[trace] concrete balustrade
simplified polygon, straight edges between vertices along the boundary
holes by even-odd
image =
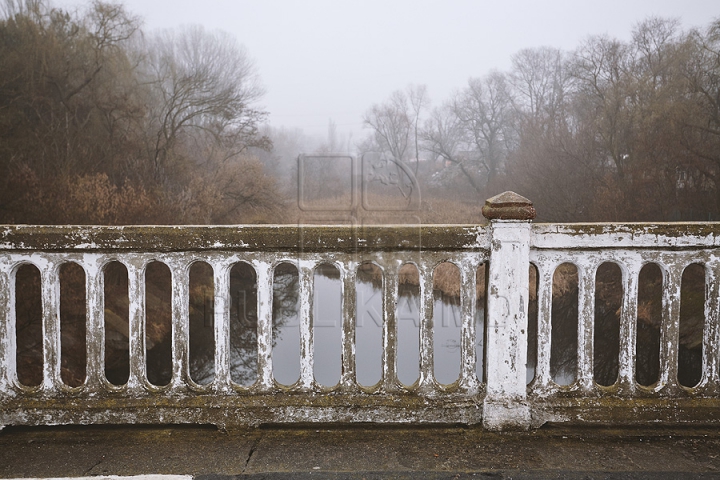
[[[221,426],[305,422],[352,423],[356,422],[481,424],[492,430],[531,428],[547,422],[621,424],[669,423],[720,424],[718,323],[720,224],[533,224],[534,211],[529,200],[509,192],[490,199],[482,212],[491,220],[488,226],[251,226],[169,227],[5,226],[0,229],[0,425],[167,423],[209,423]],[[336,387],[319,386],[314,377],[313,273],[320,264],[331,264],[339,271],[341,290],[341,376]],[[615,262],[622,271],[622,305],[620,316],[619,374],[616,384],[604,388],[593,381],[593,332],[596,270],[603,262]],[[451,386],[437,383],[433,370],[433,271],[441,262],[451,262],[460,268],[460,376]],[[280,385],[273,376],[273,278],[275,267],[285,261],[298,267],[300,300],[300,377],[294,385]],[[370,261],[382,270],[382,380],[372,388],[358,384],[355,363],[356,281],[359,265]],[[257,373],[255,383],[246,387],[232,382],[230,359],[230,270],[243,261],[255,271],[257,288]],[[153,260],[169,266],[172,278],[172,379],[166,387],[150,384],[146,372],[146,314],[145,269]],[[23,386],[17,379],[15,276],[19,266],[36,265],[41,275],[42,309],[42,383],[36,387]],[[69,262],[76,262],[85,271],[86,325],[86,381],[78,387],[67,387],[61,377],[60,266]],[[572,263],[578,270],[578,330],[577,373],[571,385],[556,385],[550,371],[554,271],[561,263]],[[705,317],[702,343],[702,381],[692,388],[677,383],[681,277],[684,268],[695,262],[706,268]],[[647,387],[635,383],[638,278],[643,265],[656,263],[663,273],[660,380]],[[190,376],[189,271],[194,262],[207,262],[213,269],[214,378],[208,385],[197,385]],[[112,385],[105,377],[104,267],[118,261],[128,269],[128,308],[129,378],[125,386]],[[413,386],[398,381],[398,288],[400,267],[407,262],[417,266],[420,292],[419,379]],[[530,286],[528,272],[530,265],[537,267],[537,362],[533,381],[526,386]],[[477,271],[482,264],[488,265],[484,331],[477,331]],[[484,338],[484,372],[476,372],[476,343]]]

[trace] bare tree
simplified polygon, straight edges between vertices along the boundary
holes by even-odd
[[[427,87],[424,85],[410,85],[407,87],[408,97],[412,108],[413,118],[414,141],[415,153],[415,174],[417,177],[420,161],[419,134],[419,128],[420,118],[423,111],[431,102],[427,93]]]
[[[471,148],[465,161],[470,160],[475,166],[476,171],[472,174],[484,177],[484,181],[475,179],[476,188],[483,187],[493,182],[500,171],[512,138],[512,100],[505,75],[499,72],[493,72],[482,79],[474,78],[468,81],[468,86],[457,95],[453,102],[453,108],[465,135],[466,141]]]
[[[538,122],[549,117],[553,118],[558,116],[565,100],[566,91],[571,77],[566,73],[565,62],[565,55],[558,49],[547,47],[542,47],[531,49],[523,49],[512,57],[512,68],[508,78],[516,94],[513,98],[516,108],[521,114],[525,121]]]
[[[702,190],[714,191],[714,204],[716,212],[720,212],[720,20],[716,20],[705,31],[694,31],[689,34],[688,45],[692,50],[684,67],[684,77],[688,81],[690,93],[688,106],[692,114],[687,117],[681,143],[693,156],[692,168],[682,173],[687,174],[694,170],[698,172],[698,178],[689,179],[688,185],[694,184]]]
[[[478,178],[476,166],[472,164],[473,159],[467,156],[468,150],[467,135],[452,103],[446,103],[440,107],[434,108],[425,123],[421,134],[424,149],[438,159],[443,160],[443,168],[433,176],[434,183],[444,184],[447,188],[448,184],[457,184],[458,177],[462,177],[468,182],[475,192],[479,194],[483,191],[483,187]]]
[[[413,115],[411,105],[407,95],[400,90],[396,90],[384,103],[374,105],[363,115],[363,122],[365,126],[371,128],[377,145],[392,156],[397,162],[405,162],[410,144],[410,138],[413,127]]]
[[[437,158],[441,159],[445,162],[460,163],[460,152],[465,145],[465,139],[460,120],[456,114],[452,103],[446,103],[441,106],[434,108],[425,122],[421,133],[421,137],[423,141],[423,148]]]
[[[254,65],[243,47],[239,46],[231,36],[222,32],[207,33],[202,27],[195,26],[176,31],[166,31],[148,40],[146,47],[145,81],[151,88],[157,101],[150,108],[151,129],[155,133],[147,150],[153,162],[157,181],[167,174],[178,144],[184,132],[192,131],[194,135],[203,135],[226,148],[228,158],[238,155],[250,146],[262,144],[266,139],[258,135],[258,124],[267,114],[253,106],[263,93]]]

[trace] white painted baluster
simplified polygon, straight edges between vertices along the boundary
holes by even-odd
[[[16,378],[16,367],[17,353],[15,287],[15,282],[10,273],[9,264],[3,261],[0,265],[0,394],[6,394],[12,392],[14,379]]]
[[[476,370],[477,357],[475,348],[477,335],[475,318],[477,298],[476,278],[477,272],[477,265],[473,262],[463,262],[463,268],[460,269],[461,278],[460,307],[462,321],[461,344],[461,363],[460,386],[469,394],[473,394],[477,392],[479,385]]]
[[[537,361],[535,379],[535,386],[541,391],[546,392],[551,388],[552,380],[550,369],[551,354],[552,310],[552,291],[554,271],[557,265],[544,262],[537,262],[538,278],[537,294],[538,308],[537,347]]]
[[[578,265],[578,377],[577,381],[579,386],[583,391],[588,392],[592,390],[594,386],[593,370],[594,334],[594,321],[596,278],[596,266],[594,263],[587,265]]]
[[[418,267],[420,278],[420,301],[419,314],[420,326],[419,337],[420,371],[419,386],[421,391],[426,392],[430,392],[434,390],[434,374],[433,370],[434,366],[433,343],[433,309],[434,305],[433,286],[433,268],[426,258]]]
[[[383,313],[384,317],[383,328],[383,348],[382,357],[383,379],[383,387],[386,392],[396,392],[398,388],[397,363],[398,340],[397,337],[397,319],[398,293],[400,260],[393,260],[382,266],[384,267],[383,289]]]
[[[189,366],[188,362],[189,356],[189,267],[183,259],[167,263],[171,270],[172,277],[172,371],[171,390],[179,390],[186,385],[189,375]]]
[[[214,320],[215,354],[214,358],[215,366],[215,373],[214,384],[217,391],[229,393],[231,385],[230,358],[230,272],[232,265],[222,261],[212,262],[214,277]]]
[[[47,260],[41,271],[41,283],[43,318],[43,378],[42,389],[47,392],[56,392],[60,390],[62,383],[60,374],[61,360],[60,327],[60,297],[59,264],[52,260]]]
[[[663,310],[662,315],[660,350],[660,382],[671,395],[678,389],[678,354],[681,287],[682,272],[685,265],[673,265],[666,268],[664,272],[662,295]]]
[[[262,261],[253,261],[253,267],[256,273],[257,283],[257,333],[258,373],[257,382],[258,388],[261,392],[273,390],[274,386],[272,367],[273,326],[272,315],[273,272],[271,263]]]
[[[634,262],[626,264],[623,269],[623,293],[620,322],[619,377],[618,381],[622,393],[632,395],[636,388],[635,375],[636,353],[638,287],[640,264]]]
[[[313,357],[314,350],[313,341],[313,327],[314,273],[315,263],[311,261],[300,261],[298,264],[300,305],[299,313],[300,335],[300,388],[304,390],[311,390],[314,384]]]
[[[105,335],[104,320],[104,279],[101,267],[102,263],[102,257],[94,254],[85,254],[83,262],[86,281],[86,347],[87,351],[86,362],[86,387],[91,391],[97,391],[101,389],[104,372]]]
[[[125,261],[124,264],[127,268],[128,276],[129,320],[129,377],[127,385],[128,390],[136,394],[145,390],[147,384],[146,377],[146,356],[145,333],[146,308],[145,301],[145,273],[146,263],[139,258],[133,261]]]
[[[342,330],[341,334],[342,348],[342,370],[340,383],[344,390],[357,387],[355,358],[356,344],[355,331],[356,303],[357,291],[356,293],[357,262],[351,261],[347,261],[340,270],[341,277],[342,313]]]

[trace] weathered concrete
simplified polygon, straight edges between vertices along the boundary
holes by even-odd
[[[490,226],[380,226],[90,227],[6,226],[0,228],[0,425],[178,423],[211,423],[219,426],[307,422],[440,423],[483,424],[490,429],[538,427],[546,422],[626,425],[663,422],[700,425],[720,425],[720,279],[720,223],[533,225],[523,219],[531,217],[528,200],[508,194],[489,201],[495,207],[512,209],[494,218]],[[313,272],[326,262],[337,269],[342,285],[342,371],[339,385],[326,389],[313,379]],[[229,362],[229,272],[233,265],[243,262],[251,267],[257,276],[257,382],[248,388],[232,383]],[[370,389],[357,384],[355,368],[355,278],[362,263],[372,263],[382,270],[383,327],[382,380]],[[454,263],[460,269],[461,349],[460,379],[452,385],[438,385],[433,372],[433,271],[442,262]],[[166,388],[151,385],[145,375],[145,269],[154,260],[167,264],[172,276],[172,381]],[[594,276],[602,262],[615,262],[622,271],[622,303],[618,381],[608,388],[596,385],[593,374]],[[300,291],[300,379],[289,387],[278,385],[273,377],[272,285],[275,268],[285,262],[298,266]],[[573,263],[579,270],[578,380],[568,386],[558,386],[550,376],[551,326],[553,273],[561,263]],[[87,321],[86,382],[74,389],[62,382],[59,306],[59,268],[69,261],[82,266],[86,276]],[[43,348],[42,384],[31,388],[19,384],[16,369],[15,273],[24,263],[37,266],[41,276]],[[124,264],[128,272],[130,374],[126,386],[112,386],[104,376],[104,346],[103,269],[113,260]],[[703,376],[698,385],[686,389],[677,380],[680,280],[683,269],[694,262],[703,266],[706,272],[705,321],[702,334]],[[656,263],[664,275],[659,382],[647,387],[637,385],[634,377],[638,279],[643,264]],[[214,309],[215,375],[213,382],[201,387],[189,375],[189,270],[195,261],[210,264],[216,289]],[[420,290],[419,381],[410,387],[400,384],[397,373],[397,311],[399,271],[406,263],[417,267]],[[527,388],[524,381],[529,288],[527,269],[531,263],[538,269],[538,351],[535,381]],[[475,345],[484,332],[476,332],[477,268],[488,261],[485,360],[485,385],[477,378]]]
[[[536,212],[530,200],[512,191],[506,191],[487,200],[482,208],[482,215],[489,220],[533,220],[536,216]]]
[[[488,322],[486,332],[487,343],[489,347],[486,353],[487,373],[487,385],[484,403],[483,426],[492,430],[515,428],[527,429],[530,425],[531,414],[526,398],[525,371],[527,349],[523,348],[527,343],[529,289],[528,262],[530,243],[530,223],[521,221],[493,220],[490,225],[492,240],[490,253],[487,300]]]
[[[332,252],[353,253],[365,251],[452,251],[487,247],[487,237],[484,227],[475,225],[420,225],[304,226],[283,225],[201,226],[56,226],[2,225],[0,229],[0,251],[85,252],[186,252],[199,251],[266,252]]]
[[[0,425],[37,425],[110,423],[211,423],[217,425],[256,425],[269,422],[306,422],[477,423],[481,418],[480,386],[474,370],[475,356],[474,304],[465,300],[462,352],[466,362],[460,379],[453,385],[440,387],[434,379],[432,356],[432,276],[435,265],[449,261],[474,273],[464,274],[466,291],[474,290],[476,268],[487,259],[487,228],[480,226],[434,226],[360,227],[324,226],[202,227],[83,227],[5,226],[0,232]],[[371,389],[358,386],[354,372],[355,275],[360,264],[369,261],[387,270],[385,312],[389,319],[396,304],[396,282],[391,279],[405,262],[416,265],[421,273],[421,380],[416,386],[403,387],[394,375],[395,326],[387,322],[384,333],[384,381]],[[321,263],[335,265],[343,281],[342,381],[332,390],[318,385],[313,377],[313,272]],[[257,276],[258,292],[258,381],[248,389],[232,383],[229,366],[229,271],[240,261],[252,266]],[[301,337],[300,380],[289,388],[278,385],[272,375],[272,287],[275,266],[285,262],[297,265],[299,272]],[[43,304],[43,382],[38,388],[25,387],[17,381],[15,347],[14,273],[23,264],[34,264],[41,273]],[[145,303],[144,280],[146,266],[156,260],[168,266],[172,276],[172,379],[167,388],[150,385],[145,374]],[[58,271],[65,262],[76,262],[86,273],[87,323],[86,381],[80,387],[70,389],[61,379]],[[127,267],[129,283],[129,327],[130,376],[126,386],[112,387],[103,376],[104,341],[103,268],[114,260]],[[190,266],[198,261],[209,263],[214,273],[215,380],[205,387],[194,383],[189,373],[188,291]]]
[[[224,432],[205,427],[72,427],[10,428],[0,433],[0,478],[156,474],[184,474],[207,480],[221,478],[416,478],[424,479],[483,478],[717,478],[720,471],[720,434],[717,429],[606,429],[544,428],[523,433],[503,434],[487,432],[481,428],[380,428],[319,425],[289,429],[243,429]]]

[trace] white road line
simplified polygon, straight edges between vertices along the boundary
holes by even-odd
[[[146,475],[124,476],[118,476],[112,475],[108,476],[62,477],[53,477],[51,478],[45,477],[6,479],[7,480],[191,480],[194,478],[189,475],[164,475],[159,474],[155,475]]]

